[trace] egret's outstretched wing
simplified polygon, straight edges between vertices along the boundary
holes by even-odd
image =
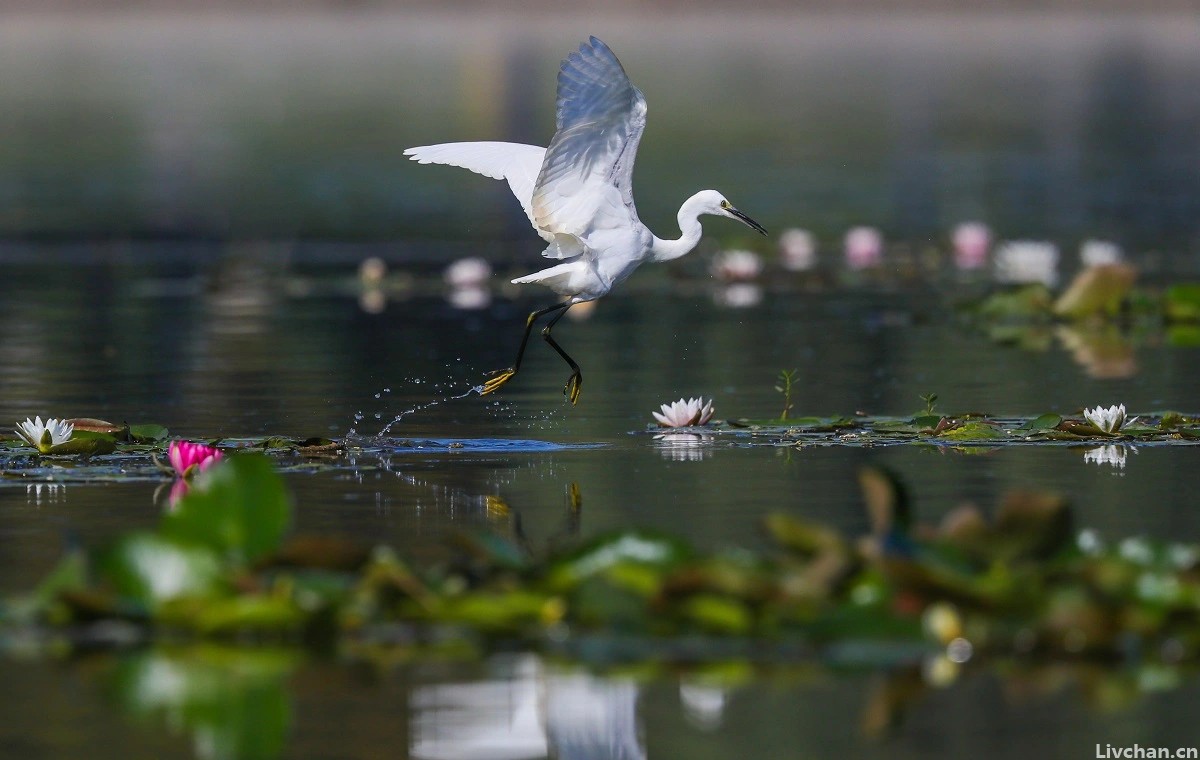
[[[551,233],[586,237],[592,230],[627,225],[634,214],[631,187],[632,168],[638,144],[646,123],[646,102],[641,92],[631,84],[620,63],[610,49],[594,36],[565,59],[558,76],[557,117],[558,130],[547,149],[533,192],[532,217],[536,226]]]
[[[421,164],[440,164],[460,167],[496,179],[505,179],[535,228],[546,240],[552,240],[554,236],[539,229],[532,212],[532,197],[535,184],[547,149],[535,146],[503,142],[459,142],[408,148],[403,153]]]

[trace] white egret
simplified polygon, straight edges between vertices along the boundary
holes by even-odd
[[[482,388],[483,395],[496,391],[517,373],[533,326],[540,317],[553,315],[542,331],[544,339],[569,365],[572,371],[563,392],[575,404],[583,381],[579,366],[554,340],[550,331],[572,305],[601,298],[645,261],[669,261],[691,252],[703,233],[697,217],[706,214],[735,218],[764,235],[767,230],[733,206],[715,189],[698,192],[683,203],[676,217],[682,234],[675,240],[658,238],[639,220],[632,197],[631,178],[636,151],[646,123],[647,106],[642,92],[633,86],[612,50],[593,36],[562,62],[557,83],[556,132],[547,148],[504,142],[462,142],[409,148],[403,152],[419,163],[458,166],[493,178],[506,180],[537,232],[549,243],[542,255],[564,262],[511,281],[518,284],[541,283],[566,298],[562,302],[530,313],[513,367],[493,372]]]

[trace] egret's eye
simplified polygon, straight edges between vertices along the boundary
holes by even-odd
[[[719,203],[722,209],[726,209],[730,208],[730,204],[727,200],[723,200]]]

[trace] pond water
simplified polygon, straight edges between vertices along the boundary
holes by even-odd
[[[681,394],[713,396],[720,417],[776,417],[783,399],[772,387],[780,367],[800,368],[792,414],[910,414],[922,408],[921,393],[938,391],[940,408],[1026,415],[1123,400],[1133,410],[1185,408],[1196,395],[1196,349],[1130,335],[1117,346],[1129,376],[1097,378],[1074,344],[1052,334],[1032,348],[990,341],[949,307],[955,289],[823,285],[777,280],[754,305],[731,309],[709,281],[649,276],[605,300],[588,320],[561,323],[557,334],[584,366],[586,381],[578,407],[560,394],[567,367],[537,341],[520,376],[495,397],[458,397],[511,357],[524,313],[538,302],[496,291],[484,309],[455,309],[430,272],[413,271],[424,285],[365,310],[353,266],[306,262],[302,251],[256,259],[239,250],[144,247],[132,252],[99,245],[85,252],[39,247],[39,264],[6,264],[1,291],[7,333],[0,344],[5,389],[0,412],[14,420],[35,413],[160,422],[181,436],[363,436],[374,451],[330,469],[289,474],[299,531],[335,533],[390,544],[421,560],[438,558],[453,530],[481,528],[524,537],[534,547],[637,525],[675,533],[702,547],[763,547],[762,516],[775,510],[817,519],[856,535],[868,529],[854,474],[862,464],[885,464],[908,483],[921,520],[931,521],[968,500],[989,509],[1011,488],[1050,490],[1070,496],[1078,525],[1111,537],[1187,538],[1200,534],[1188,477],[1195,448],[1118,446],[1121,456],[1095,462],[1097,446],[1037,446],[970,452],[913,446],[796,448],[730,436],[683,447],[653,436],[649,411]],[[203,742],[230,742],[245,754],[256,737],[288,756],[360,756],[385,743],[420,757],[474,757],[481,746],[510,747],[506,756],[583,755],[726,757],[746,749],[888,756],[954,754],[998,741],[993,757],[1043,751],[1049,741],[1064,753],[1089,751],[1096,741],[1185,742],[1196,693],[1195,678],[1146,694],[1144,672],[1068,663],[1025,673],[968,672],[947,688],[929,690],[916,672],[808,665],[649,678],[580,671],[566,662],[512,655],[478,665],[413,661],[368,670],[292,660],[256,678],[255,652],[228,700],[272,729],[235,731],[219,716],[183,721],[169,684],[188,683],[196,659],[169,652],[71,661],[5,661],[1,667],[22,689],[6,698],[4,735],[9,754],[95,755],[99,735],[122,757],[213,752]],[[0,591],[26,591],[51,569],[69,544],[99,545],[124,531],[153,525],[163,507],[157,478],[73,483],[70,471],[48,471],[46,484],[17,480],[0,487]]]
[[[731,102],[712,120],[705,89],[679,85],[669,65],[689,48],[686,32],[608,21],[602,30],[651,99],[652,123],[639,160],[639,202],[653,227],[667,230],[675,199],[714,182],[773,231],[799,224],[816,230],[823,262],[813,272],[784,273],[761,243],[769,268],[756,284],[721,285],[707,270],[719,246],[753,242],[717,224],[697,255],[637,274],[617,293],[561,322],[554,333],[585,372],[579,405],[563,400],[567,366],[535,338],[519,376],[493,397],[472,393],[488,371],[510,365],[526,313],[547,304],[544,293],[500,284],[536,266],[538,247],[501,191],[482,179],[402,162],[401,147],[448,138],[544,139],[525,111],[548,115],[555,62],[580,34],[573,23],[547,21],[539,43],[498,21],[502,35],[423,16],[420,25],[369,16],[291,19],[262,45],[260,21],[95,20],[74,26],[33,19],[0,30],[0,56],[23,74],[0,85],[0,127],[2,227],[10,237],[73,236],[77,241],[0,244],[0,421],[42,415],[162,423],[177,437],[321,436],[366,441],[369,451],[334,466],[287,472],[299,531],[343,534],[396,547],[419,560],[436,559],[455,530],[481,528],[523,538],[532,548],[636,525],[671,532],[701,547],[764,547],[760,518],[777,510],[834,525],[853,537],[868,529],[855,474],[865,464],[885,465],[905,481],[923,522],[970,501],[990,510],[1011,489],[1049,490],[1069,496],[1077,525],[1110,538],[1198,539],[1200,524],[1190,479],[1196,448],[1043,446],[964,451],[918,446],[786,446],[730,435],[687,445],[655,437],[650,411],[681,396],[713,398],[719,418],[774,419],[784,404],[775,377],[796,368],[792,415],[911,415],[935,392],[939,411],[1031,416],[1123,402],[1133,412],[1198,410],[1200,347],[1154,326],[1037,327],[997,341],[956,307],[990,288],[989,273],[952,271],[946,236],[954,222],[983,217],[1004,237],[1049,236],[1067,252],[1093,234],[1121,242],[1151,288],[1194,271],[1200,236],[1200,80],[1194,18],[859,20],[837,17],[749,19],[728,34],[703,73]],[[0,696],[0,756],[458,757],[1091,756],[1096,745],[1195,745],[1196,672],[1078,662],[970,668],[935,689],[913,668],[828,663],[720,664],[672,673],[578,668],[567,658],[516,652],[480,661],[430,658],[374,663],[270,651],[163,651],[35,657],[11,643],[0,678],[18,686]],[[0,595],[29,590],[73,544],[92,546],[155,523],[163,508],[155,477],[74,478],[66,467],[0,481]],[[884,226],[890,242],[880,271],[849,271],[840,260],[840,233],[859,221]],[[483,289],[456,292],[440,281],[446,263],[483,252],[498,272]],[[79,142],[75,116],[113,109],[94,142]],[[396,69],[446,79],[447,86],[401,87]],[[374,256],[389,266],[381,283],[364,285],[358,267]],[[488,76],[513,83],[492,101],[467,85]],[[216,236],[292,241],[222,245],[197,241]],[[1064,254],[1063,281],[1078,267]]]

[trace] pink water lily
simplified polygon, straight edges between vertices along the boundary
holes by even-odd
[[[177,475],[184,478],[188,478],[196,472],[203,471],[223,458],[223,453],[217,448],[203,444],[180,441],[174,441],[169,444],[168,453],[169,460]]]
[[[706,401],[702,398],[693,398],[686,401],[682,398],[675,402],[661,405],[662,412],[651,412],[654,417],[662,427],[676,428],[706,424],[711,418],[714,411],[712,401]]]

